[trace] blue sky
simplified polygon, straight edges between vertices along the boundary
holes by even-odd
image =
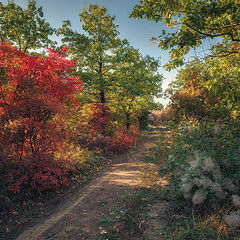
[[[140,50],[143,55],[147,55],[147,54],[156,58],[161,58],[161,64],[163,65],[169,60],[169,55],[167,51],[163,51],[155,45],[152,45],[150,40],[153,36],[156,37],[162,32],[162,29],[167,29],[160,23],[156,23],[152,21],[142,20],[135,19],[129,18],[129,13],[130,14],[133,8],[140,0],[99,0],[98,3],[105,6],[110,14],[116,17],[115,23],[119,26],[120,38],[122,39],[126,38],[130,43],[134,47]],[[96,3],[96,0],[87,0],[89,1],[81,0],[36,0],[38,5],[43,7],[44,16],[47,21],[52,25],[50,26],[57,28],[61,26],[63,20],[70,20],[72,24],[73,29],[79,32],[83,32],[82,31],[79,15],[80,11],[87,3]],[[168,72],[161,67],[158,71],[163,74],[164,78],[163,87],[165,89],[169,83],[175,78],[177,71],[175,70]],[[23,7],[26,7],[28,0],[15,0],[15,3]],[[166,104],[167,101],[161,99],[160,102]],[[3,3],[6,4],[8,0],[2,0]]]

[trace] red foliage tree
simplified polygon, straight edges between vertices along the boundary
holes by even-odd
[[[61,144],[61,134],[58,133],[54,119],[55,113],[64,112],[64,106],[72,104],[77,107],[78,103],[74,95],[80,92],[83,84],[78,77],[73,76],[75,68],[74,61],[66,59],[65,48],[60,53],[55,50],[48,50],[48,57],[33,56],[29,56],[7,43],[2,43],[0,46],[0,120],[1,124],[0,135],[0,146],[1,154],[0,159],[2,171],[7,172],[9,164],[19,165],[28,162],[31,166],[30,162],[37,159],[40,161],[39,155],[45,154],[44,161],[51,161],[52,157],[46,160],[46,154],[50,157],[57,145]],[[26,181],[27,177],[22,178],[25,173],[21,173],[21,181]],[[49,162],[47,165],[52,166]]]

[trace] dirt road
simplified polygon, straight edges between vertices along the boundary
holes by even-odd
[[[35,240],[52,239],[65,240],[69,239],[76,240],[94,240],[103,239],[98,236],[104,235],[105,231],[98,223],[102,221],[108,217],[112,209],[117,209],[121,203],[121,199],[127,194],[133,193],[135,189],[140,183],[140,179],[142,172],[142,167],[141,160],[144,156],[145,150],[151,143],[152,138],[148,138],[145,142],[139,145],[139,146],[123,156],[117,162],[113,164],[101,174],[91,182],[82,188],[77,190],[71,198],[72,199],[65,199],[64,202],[59,204],[59,205],[49,217],[41,220],[38,224],[33,227],[29,227],[16,238],[18,240]]]

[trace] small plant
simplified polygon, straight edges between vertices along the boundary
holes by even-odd
[[[45,239],[53,239],[57,238],[57,235],[54,233],[48,233],[47,235],[46,233]]]
[[[112,210],[110,214],[111,215],[115,216],[119,216],[125,213],[121,210],[116,208],[112,209]]]
[[[113,222],[111,218],[109,217],[107,218],[101,219],[99,222],[99,223],[102,227],[106,227],[107,226],[112,225]]]

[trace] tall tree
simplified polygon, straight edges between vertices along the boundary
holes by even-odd
[[[53,43],[49,38],[54,32],[54,30],[46,20],[44,19],[43,14],[42,7],[37,8],[36,1],[32,0],[28,0],[28,4],[26,9],[21,8],[20,6],[16,5],[14,1],[10,1],[5,5],[0,2],[0,41],[3,42],[9,41],[16,46],[21,50],[25,52],[30,49],[37,49],[43,47],[47,47]]]
[[[137,50],[130,46],[127,40],[120,40],[118,37],[117,25],[114,24],[114,18],[109,15],[105,7],[101,7],[97,4],[91,5],[83,9],[79,15],[82,23],[83,28],[88,34],[87,36],[72,30],[70,21],[65,21],[62,27],[57,30],[57,34],[64,34],[62,41],[70,47],[70,51],[74,58],[76,58],[81,77],[85,83],[84,90],[85,94],[80,96],[82,101],[91,102],[97,102],[109,106],[116,114],[124,119],[127,129],[130,125],[131,115],[141,108],[141,106],[153,101],[153,96],[157,95],[161,90],[162,77],[157,72],[159,64],[158,60],[156,60],[148,56],[144,58]],[[100,108],[103,109],[102,115],[106,114],[105,108]]]
[[[184,60],[184,56],[189,52],[191,48],[196,48],[200,46],[205,38],[218,38],[219,42],[211,48],[216,50],[212,56],[223,56],[230,55],[235,53],[239,54],[240,30],[240,2],[236,0],[213,0],[209,1],[201,0],[196,1],[188,0],[184,0],[180,1],[176,0],[144,0],[139,2],[141,3],[135,6],[131,16],[138,18],[144,18],[158,22],[162,22],[172,29],[167,34],[164,29],[158,38],[153,38],[153,41],[165,50],[170,49],[171,61],[167,64],[167,68],[170,69],[176,66],[182,65]]]
[[[71,25],[70,21],[65,21],[62,27],[57,30],[58,35],[63,34],[64,36],[62,40],[64,44],[68,45],[72,54],[78,61],[78,65],[82,78],[86,84],[85,85],[85,91],[87,96],[93,96],[93,99],[98,101],[104,104],[106,101],[106,94],[112,85],[112,81],[111,77],[113,70],[112,60],[113,56],[110,51],[117,47],[120,41],[117,36],[118,34],[117,27],[114,23],[115,18],[109,15],[106,8],[97,4],[90,4],[83,9],[79,15],[82,23],[83,30],[89,35],[87,36],[75,32],[71,29]]]
[[[135,115],[143,109],[148,108],[153,102],[154,97],[160,96],[162,92],[161,86],[162,82],[162,76],[158,73],[159,61],[149,56],[143,57],[138,50],[133,48],[127,42],[121,46],[123,47],[117,49],[115,57],[116,60],[119,64],[118,69],[115,73],[115,77],[119,80],[117,82],[113,87],[113,95],[111,99],[111,103],[116,112],[120,115],[123,120],[127,129],[130,127],[131,121],[132,116]]]

